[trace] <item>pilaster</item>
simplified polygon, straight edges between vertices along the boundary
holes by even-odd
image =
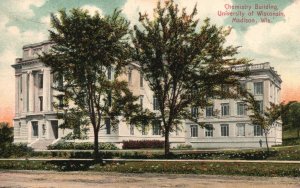
[[[23,74],[22,75],[22,95],[23,107],[22,111],[23,113],[27,112],[28,108],[27,107],[28,93],[27,89],[28,91],[27,85],[28,87],[28,77],[27,73]]]
[[[51,102],[50,95],[50,87],[51,89],[50,82],[50,70],[49,68],[45,68],[43,71],[43,111],[50,111],[50,100]]]
[[[29,112],[33,112],[34,110],[34,98],[35,94],[34,89],[34,76],[32,71],[30,71],[28,72],[29,78],[29,93],[28,91],[29,98],[28,96],[29,102]]]

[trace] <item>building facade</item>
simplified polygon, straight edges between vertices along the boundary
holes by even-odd
[[[54,83],[50,68],[44,66],[37,57],[40,52],[46,51],[51,47],[51,43],[47,41],[23,46],[23,58],[17,58],[15,64],[11,66],[15,69],[15,106],[14,129],[14,141],[25,143],[33,147],[40,145],[49,145],[56,142],[72,131],[58,128],[62,121],[56,117],[58,112],[53,106],[57,99],[58,92],[52,87]],[[213,105],[209,106],[205,109],[191,109],[199,112],[199,120],[207,123],[204,128],[185,120],[180,129],[171,133],[170,138],[171,146],[175,146],[178,144],[189,144],[196,148],[229,148],[236,147],[241,148],[260,147],[260,140],[264,142],[264,138],[260,126],[251,124],[244,104],[241,100],[227,99],[225,100],[214,100]],[[243,87],[252,92],[261,106],[262,110],[269,106],[270,102],[277,104],[280,102],[281,79],[275,70],[267,63],[250,65],[251,76],[241,81]],[[123,140],[133,140],[156,139],[163,140],[159,125],[154,125],[147,127],[136,128],[134,125],[128,125],[121,120],[117,130],[112,130],[108,124],[104,129],[100,130],[99,137],[99,142],[110,142],[120,146]],[[133,63],[127,67],[127,72],[122,76],[127,79],[129,88],[135,96],[139,96],[139,102],[143,107],[154,111],[157,110],[157,102],[146,82],[138,69],[138,64]],[[282,130],[281,123],[279,122],[272,128],[268,137],[270,145],[277,145],[282,143]],[[83,141],[93,141],[93,133],[91,127],[87,134],[88,139]],[[237,71],[241,71],[246,67],[233,67]]]

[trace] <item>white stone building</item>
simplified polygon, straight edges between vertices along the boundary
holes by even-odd
[[[65,130],[58,128],[62,120],[57,119],[57,111],[52,105],[55,100],[58,92],[53,89],[53,77],[49,68],[44,66],[37,58],[37,54],[42,51],[47,51],[50,47],[50,43],[48,41],[23,46],[23,58],[16,58],[16,63],[12,66],[15,70],[15,106],[14,129],[14,141],[26,143],[31,146],[36,148],[54,143],[68,134],[72,130]],[[200,120],[205,122],[209,126],[204,128],[189,122],[185,122],[182,126],[181,131],[177,131],[171,134],[170,141],[172,146],[179,144],[190,144],[196,148],[228,148],[237,147],[241,148],[250,147],[260,147],[259,140],[265,141],[260,127],[251,124],[243,103],[237,100],[231,99],[225,100],[215,100],[213,106],[208,107],[201,112],[199,116]],[[261,104],[262,109],[266,108],[271,102],[276,103],[280,102],[281,79],[275,70],[271,67],[269,63],[254,64],[250,68],[252,73],[250,77],[241,81],[247,89],[254,93],[255,97]],[[131,140],[158,139],[163,140],[159,126],[153,126],[147,129],[138,129],[132,125],[121,122],[116,131],[111,130],[111,126],[107,125],[106,129],[100,130],[99,139],[100,142],[111,142],[120,146],[123,140]],[[128,67],[128,71],[124,78],[128,80],[129,87],[135,96],[140,96],[139,102],[146,108],[155,110],[155,99],[150,89],[139,72],[137,64],[133,63]],[[270,145],[282,144],[282,128],[279,121],[271,131],[268,137]],[[83,140],[93,142],[93,133],[91,128],[88,132],[88,140]],[[240,71],[246,67],[235,67],[236,71]],[[214,114],[215,110],[220,112],[216,117]]]

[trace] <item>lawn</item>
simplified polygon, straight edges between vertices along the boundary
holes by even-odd
[[[128,173],[126,172],[135,173],[158,173],[191,174],[203,174],[226,175],[238,175],[261,176],[300,176],[300,164],[266,164],[260,163],[256,164],[250,163],[237,163],[239,162],[231,163],[225,163],[203,162],[146,162],[128,162],[126,163],[112,163],[104,165],[97,165],[89,167],[96,171],[111,172],[115,172]]]
[[[284,130],[283,133],[283,145],[300,145],[300,138],[298,138],[298,134],[296,129],[287,129],[289,130]]]
[[[35,161],[0,161],[0,169],[5,170],[5,169],[16,170],[44,170],[67,171],[87,171],[108,172],[131,173],[159,173],[182,174],[198,174],[221,175],[236,175],[259,176],[281,176],[300,177],[300,164],[288,164],[266,163],[246,163],[232,162],[228,163],[204,162],[176,162],[172,161],[158,162],[115,162],[102,164],[84,161],[55,162]]]
[[[220,151],[190,150],[172,150],[173,154],[169,157],[172,159],[207,159],[234,160],[234,159],[243,160],[300,160],[300,145],[294,145],[296,146],[291,146],[275,147],[270,149],[270,153],[267,153],[265,149],[237,150]],[[78,151],[66,150],[62,151],[56,150],[58,151],[43,151],[35,152],[31,151],[26,153],[27,152],[23,152],[21,156],[19,152],[18,155],[12,155],[8,158],[59,158],[93,158],[93,154],[92,151]],[[111,151],[102,151],[103,158],[109,159],[113,158],[128,159],[164,159],[164,155],[163,150],[113,150]]]

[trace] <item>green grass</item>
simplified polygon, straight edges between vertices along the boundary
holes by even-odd
[[[169,157],[172,159],[205,159],[236,160],[234,159],[243,160],[300,160],[300,145],[296,145],[294,146],[287,146],[277,147],[271,148],[270,153],[267,153],[265,149],[240,150],[222,151],[211,151],[189,150],[173,150],[173,155]],[[102,152],[103,158],[107,158],[136,159],[164,159],[164,154],[163,150],[136,150],[132,151],[128,150],[117,150],[113,151],[106,151]],[[92,151],[42,151],[40,152],[31,152],[22,156],[12,156],[9,158],[17,158],[21,157],[28,158],[93,158],[93,155]]]
[[[246,163],[224,163],[202,162],[146,162],[128,162],[126,163],[114,163],[103,165],[95,165],[91,167],[94,171],[110,172],[133,173],[162,173],[185,174],[203,174],[226,175],[238,175],[261,176],[289,176],[300,177],[300,164],[266,164],[258,163],[260,164]]]
[[[290,129],[286,130],[283,130],[283,145],[289,146],[292,145],[300,145],[300,138],[298,138],[298,134],[296,129]]]
[[[233,163],[201,162],[174,162],[170,161],[166,162],[128,162],[116,163],[118,162],[102,164],[81,161],[81,162],[68,161],[60,162],[27,161],[0,161],[0,170],[4,170],[8,169],[13,170],[44,170],[67,171],[87,171],[108,172],[131,173],[160,173],[183,174],[197,174],[220,175],[236,175],[259,176],[281,176],[300,177],[300,164],[289,164],[267,163],[241,163],[237,162]]]

